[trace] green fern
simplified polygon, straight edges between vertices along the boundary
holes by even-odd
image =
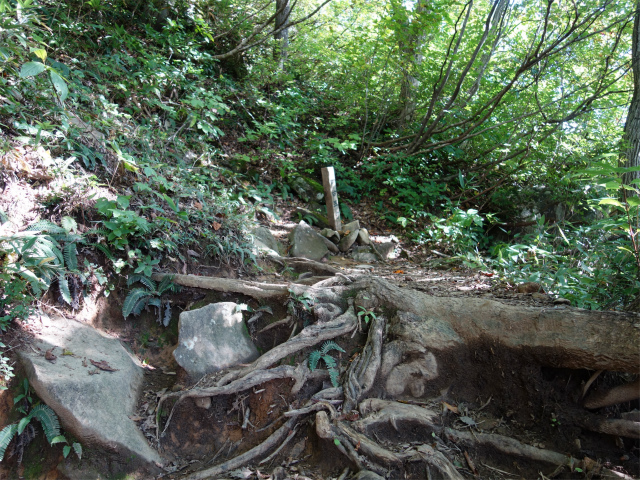
[[[335,368],[329,368],[328,371],[330,376],[330,380],[332,384],[332,386],[337,388],[340,385],[339,380],[339,371]]]
[[[35,418],[40,421],[47,439],[50,444],[51,444],[54,438],[60,436],[60,426],[58,418],[54,411],[49,406],[41,404],[34,407],[26,418]]]
[[[320,351],[316,350],[314,352],[313,350],[309,356],[309,367],[311,371],[315,370],[319,361],[322,357],[322,355]]]
[[[71,271],[77,270],[78,266],[77,257],[77,253],[76,242],[66,244],[63,250],[63,254],[65,262],[66,268]]]
[[[130,286],[137,282],[141,283],[145,286],[150,290],[154,291],[158,288],[155,282],[147,276],[139,274],[131,274],[127,279],[127,285]]]
[[[110,261],[115,262],[116,258],[107,247],[101,244],[96,244],[96,248],[102,252]]]
[[[58,283],[60,292],[62,297],[67,304],[71,305],[73,300],[70,291],[67,278],[64,274],[60,274],[58,278]]]
[[[323,345],[320,351],[322,356],[324,356],[328,354],[331,350],[336,350],[345,353],[345,350],[341,348],[338,344],[333,341],[326,341]]]
[[[126,318],[132,313],[136,315],[139,315],[146,304],[146,300],[153,296],[151,291],[139,288],[137,288],[130,291],[124,302],[122,311],[125,318]]]
[[[65,229],[48,220],[41,220],[29,226],[26,230],[29,231],[37,231],[51,233],[66,233]]]
[[[344,353],[346,351],[343,349],[333,341],[326,341],[323,345],[320,350],[313,351],[309,356],[309,367],[312,372],[316,369],[321,358],[327,367],[332,385],[335,387],[339,387],[339,372],[336,360],[328,353],[333,350],[336,350]]]
[[[159,294],[163,294],[167,291],[171,291],[173,293],[179,293],[181,289],[181,286],[173,282],[173,275],[168,275],[163,277],[158,286],[157,290]]]
[[[4,460],[4,456],[7,448],[13,438],[17,433],[18,428],[18,424],[11,424],[4,428],[0,433],[0,461]]]

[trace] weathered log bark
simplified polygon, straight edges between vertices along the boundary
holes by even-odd
[[[366,290],[369,300],[362,301],[366,309],[381,307],[396,309],[397,314],[389,320],[388,336],[413,344],[418,344],[435,354],[485,339],[508,348],[525,350],[542,365],[580,369],[607,370],[637,373],[640,369],[637,347],[640,343],[640,315],[586,310],[568,307],[545,308],[509,305],[493,300],[468,297],[435,297],[416,291],[408,291],[378,278],[367,278],[356,282],[349,287],[356,290]]]

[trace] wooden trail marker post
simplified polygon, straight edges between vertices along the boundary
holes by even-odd
[[[338,199],[335,177],[334,167],[325,167],[321,169],[326,203],[328,221],[332,229],[337,231],[341,230],[341,223]]]

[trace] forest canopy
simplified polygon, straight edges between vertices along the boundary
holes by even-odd
[[[53,2],[46,0],[1,0],[0,126],[5,173],[16,144],[45,149],[66,174],[112,185],[123,182],[121,211],[141,207],[126,227],[140,244],[116,236],[115,268],[148,271],[161,249],[148,237],[162,233],[167,254],[180,255],[195,245],[208,245],[203,254],[252,262],[243,242],[246,220],[262,210],[274,214],[276,199],[288,199],[297,177],[320,179],[320,167],[331,165],[336,169],[343,216],[363,203],[423,253],[433,250],[458,260],[462,266],[494,271],[509,281],[538,281],[548,292],[568,297],[575,305],[591,308],[625,308],[637,299],[640,258],[636,236],[638,224],[638,129],[626,120],[630,108],[638,107],[637,50],[638,11],[636,2],[605,0],[584,1],[448,0],[431,1],[299,0],[254,1],[102,0]],[[221,240],[218,230],[191,228],[224,212],[228,236]],[[187,199],[202,197],[203,192],[214,197],[216,206],[193,210]],[[114,207],[102,203],[100,222],[113,226]],[[134,257],[120,258],[120,248],[138,250]],[[73,215],[78,203],[59,213]],[[163,214],[146,215],[158,205]],[[181,233],[180,226],[190,225],[189,234]],[[67,198],[62,190],[51,197]]]

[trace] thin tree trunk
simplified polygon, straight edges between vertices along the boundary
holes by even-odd
[[[627,118],[624,131],[624,139],[626,147],[625,158],[626,156],[625,167],[640,167],[640,0],[637,0],[632,40],[632,67],[634,82],[634,91]],[[634,180],[640,178],[640,172],[626,172],[623,178],[624,184],[629,184]]]
[[[280,70],[284,70],[284,64],[286,60],[288,52],[289,36],[289,31],[288,27],[291,10],[291,7],[288,0],[276,0],[276,11],[275,28],[276,32],[274,36],[276,43],[274,47],[274,59],[278,60]]]

